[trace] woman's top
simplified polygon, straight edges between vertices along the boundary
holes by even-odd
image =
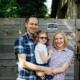
[[[36,63],[39,64],[44,64],[44,63],[41,59],[39,51],[43,51],[46,58],[48,55],[47,48],[45,44],[39,43],[35,46],[35,53]]]
[[[55,48],[53,47],[51,47],[53,50],[53,53],[51,57],[49,62],[49,66],[55,68],[61,67],[65,62],[69,62],[70,64],[71,58],[72,58],[74,54],[73,55],[73,51],[69,50],[71,49],[65,48],[60,52]],[[65,71],[64,73],[56,74],[53,78],[52,80],[64,80],[65,76]],[[50,47],[49,47],[49,48],[50,48]]]

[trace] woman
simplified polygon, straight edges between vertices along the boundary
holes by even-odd
[[[53,45],[50,45],[49,48],[50,49],[54,50],[53,51],[53,53],[50,59],[49,64],[50,67],[53,67],[53,74],[54,72],[53,79],[51,80],[64,80],[65,76],[65,73],[67,69],[68,69],[71,64],[73,57],[74,53],[73,55],[73,51],[71,51],[71,50],[67,48],[67,38],[64,33],[63,31],[59,30],[54,34],[53,41]]]

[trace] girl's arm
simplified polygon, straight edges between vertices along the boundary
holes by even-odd
[[[51,51],[50,49],[49,54],[46,58],[43,51],[38,51],[40,55],[42,61],[45,62],[49,60],[52,54],[52,49]]]

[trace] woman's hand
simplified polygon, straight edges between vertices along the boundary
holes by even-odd
[[[45,71],[45,74],[49,75],[53,75],[52,68],[48,67],[46,67],[44,73]]]

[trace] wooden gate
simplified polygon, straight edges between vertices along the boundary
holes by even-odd
[[[24,22],[25,19],[23,18],[16,18],[18,19],[10,18],[11,19],[7,18],[0,18],[0,80],[15,80],[16,78],[16,74],[15,61],[15,57],[13,47],[15,39],[26,31],[25,29]],[[37,30],[42,30],[42,29],[47,31],[49,35],[50,42],[52,42],[52,38],[54,34],[56,31],[56,29],[60,29],[64,31],[66,34],[68,38],[68,47],[72,50],[74,50],[75,40],[75,27],[76,29],[75,24],[76,20],[74,19],[70,20],[62,19],[39,19],[39,29]],[[65,80],[74,80],[74,62],[69,69],[68,69]],[[54,25],[56,22],[57,26]],[[49,25],[50,24],[52,25]]]
[[[74,71],[75,71],[74,76],[75,80],[80,80],[80,19],[77,19],[76,22],[76,40],[75,53],[75,57],[74,68],[75,66]]]

